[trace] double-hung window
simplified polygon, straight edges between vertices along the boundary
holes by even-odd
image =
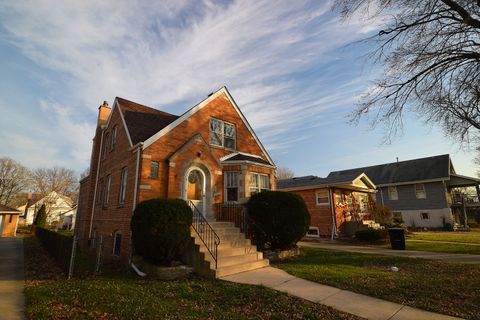
[[[121,176],[120,186],[119,195],[119,205],[124,205],[125,201],[126,193],[127,182],[128,174],[128,169],[129,168],[125,167],[122,169]]]
[[[227,171],[225,175],[226,200],[227,202],[234,201],[234,202],[238,201],[239,179],[239,172],[231,171]]]
[[[215,118],[210,118],[210,144],[227,148],[232,149],[236,149],[236,130],[235,125],[231,124]]]
[[[415,194],[417,199],[426,199],[426,193],[424,184],[415,184]]]
[[[101,204],[103,202],[104,192],[104,180],[103,178],[99,180],[99,187],[96,202],[97,204]]]
[[[316,204],[319,205],[328,205],[329,203],[329,193],[328,189],[321,189],[316,192]]]
[[[104,195],[103,202],[103,206],[104,208],[108,207],[109,199],[110,188],[111,180],[111,175],[108,175],[105,180]]]
[[[157,161],[151,161],[150,164],[150,178],[158,178],[159,172],[159,162]]]
[[[122,235],[120,231],[116,231],[114,234],[113,252],[112,252],[114,256],[120,256],[121,248]]]
[[[103,159],[107,158],[106,157],[107,151],[109,147],[109,133],[105,133],[104,139],[103,144],[104,142],[103,153]]]
[[[264,174],[255,173],[251,173],[250,178],[250,192],[252,195],[259,192],[266,191],[270,189],[269,180],[269,176]]]
[[[398,194],[397,187],[395,186],[389,186],[388,189],[388,196],[389,200],[398,200]]]

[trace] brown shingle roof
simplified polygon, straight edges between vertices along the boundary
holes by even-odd
[[[165,112],[143,105],[118,97],[117,96],[117,101],[123,113],[124,117],[133,145],[146,140],[165,127],[180,117],[175,115]]]
[[[271,163],[261,158],[247,155],[239,153],[239,154],[236,155],[227,159],[228,160],[224,160],[224,162],[235,161],[248,161],[257,163],[262,164],[272,165]]]
[[[12,213],[16,212],[14,213],[19,213],[21,212],[13,208],[0,204],[0,213],[7,212]]]

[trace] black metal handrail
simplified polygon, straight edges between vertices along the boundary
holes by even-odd
[[[215,269],[217,269],[218,263],[218,247],[220,243],[220,237],[216,233],[202,214],[190,199],[189,205],[193,213],[192,226],[202,241],[213,258],[215,263]]]
[[[246,238],[251,240],[252,244],[256,245],[258,249],[263,250],[267,239],[267,234],[248,214],[247,208],[243,205],[232,203],[225,203],[216,205],[216,219],[219,221],[224,221],[233,222],[235,226],[239,228],[241,232],[245,234]]]

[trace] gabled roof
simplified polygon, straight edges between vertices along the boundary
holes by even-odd
[[[222,163],[237,162],[243,162],[241,161],[257,163],[264,165],[268,165],[272,166],[273,164],[265,160],[259,156],[245,153],[241,152],[235,152],[221,158]]]
[[[22,213],[18,210],[13,208],[0,204],[0,213],[8,213],[17,214]]]
[[[342,177],[358,174],[364,172],[377,186],[404,183],[412,183],[419,182],[448,180],[450,177],[450,173],[455,173],[448,154],[404,161],[390,163],[372,166],[332,172],[327,177],[332,178],[342,179]]]
[[[142,148],[145,149],[158,140],[158,139],[172,130],[181,123],[189,118],[204,107],[209,103],[221,95],[224,94],[231,103],[231,104],[236,111],[255,140],[269,162],[269,164],[274,164],[274,163],[270,156],[258,138],[247,120],[230,94],[225,86],[215,92],[211,94],[205,99],[187,111],[175,120],[161,129],[156,133],[146,140],[144,142]]]
[[[133,145],[146,140],[159,131],[180,117],[178,116],[143,105],[133,102],[123,98],[117,97],[116,99],[121,111],[129,134]]]
[[[375,186],[365,173],[351,173],[343,176],[335,177],[329,177],[323,178],[316,176],[312,175],[279,180],[277,182],[277,189],[303,189],[322,188],[336,186],[345,186],[356,187],[361,189],[362,187],[354,182],[360,180],[365,184],[366,188],[372,190],[376,188]]]

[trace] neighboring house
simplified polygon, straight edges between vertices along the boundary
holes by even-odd
[[[29,225],[33,224],[35,216],[42,205],[45,204],[47,213],[47,224],[51,225],[56,224],[58,228],[62,228],[63,224],[63,217],[66,213],[72,215],[72,210],[75,211],[75,206],[73,202],[69,197],[59,194],[53,191],[47,195],[41,198],[37,196],[27,200],[27,204],[26,204],[16,209],[20,211],[24,214],[25,224]],[[74,224],[71,221],[70,224]]]
[[[18,223],[18,219],[21,212],[17,210],[4,205],[0,205],[0,237],[15,237],[17,229]]]
[[[311,222],[309,231],[306,237],[332,236],[341,233],[341,234],[350,235],[354,232],[358,224],[362,225],[372,220],[370,209],[370,205],[375,196],[376,187],[369,178],[364,173],[356,174],[357,173],[336,178],[332,177],[322,178],[315,176],[307,176],[281,180],[277,180],[277,190],[286,191],[300,195],[305,201],[311,217]]]
[[[171,114],[117,97],[111,109],[106,102],[99,108],[98,122],[93,143],[89,175],[81,180],[77,215],[76,234],[82,247],[98,247],[100,241],[105,253],[101,261],[113,261],[128,262],[132,254],[130,223],[133,211],[138,202],[154,198],[181,198],[196,206],[203,216],[210,222],[214,221],[214,205],[228,202],[244,203],[253,193],[275,188],[275,165],[226,88],[224,87],[209,96],[204,100],[180,116]]]
[[[365,167],[347,170],[331,172],[328,177],[337,179],[365,172],[377,187],[377,203],[391,208],[394,215],[401,216],[408,227],[441,228],[458,223],[465,224],[465,206],[462,206],[462,210],[458,210],[458,204],[451,198],[457,188],[475,187],[477,196],[471,205],[478,206],[479,183],[480,179],[460,175],[455,172],[449,154],[437,156]]]

